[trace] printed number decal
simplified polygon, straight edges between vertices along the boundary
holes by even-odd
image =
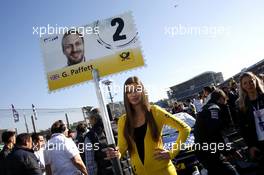
[[[124,22],[122,18],[114,18],[111,22],[111,26],[115,26],[117,23],[118,25],[117,29],[113,36],[113,41],[117,41],[126,39],[126,35],[120,35],[120,34],[122,31],[124,27]]]

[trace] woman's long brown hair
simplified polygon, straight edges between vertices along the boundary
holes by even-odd
[[[135,150],[133,150],[132,141],[134,137],[134,121],[133,119],[135,112],[130,103],[127,96],[127,87],[130,85],[135,83],[136,84],[139,86],[140,86],[142,95],[141,94],[142,100],[141,98],[142,109],[144,110],[146,118],[146,122],[149,124],[151,132],[152,138],[155,141],[159,141],[159,133],[157,125],[152,114],[150,110],[150,105],[148,99],[148,95],[147,97],[146,92],[142,83],[138,78],[134,76],[127,79],[124,84],[124,102],[126,113],[126,119],[124,129],[124,136],[127,142],[128,148],[129,153],[131,153]]]
[[[240,84],[239,85],[239,98],[238,100],[239,104],[239,108],[242,112],[246,112],[248,108],[248,106],[246,104],[246,99],[248,98],[248,94],[247,93],[242,87],[242,82],[243,78],[248,77],[249,77],[255,80],[256,82],[256,90],[258,94],[258,95],[263,94],[264,94],[264,88],[262,80],[259,79],[256,75],[251,72],[245,72],[241,74],[239,80]]]

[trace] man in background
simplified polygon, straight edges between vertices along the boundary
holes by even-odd
[[[6,173],[6,165],[7,157],[11,152],[13,148],[15,143],[16,143],[15,132],[13,131],[6,131],[2,133],[2,141],[4,142],[4,146],[1,152],[0,153],[0,173],[1,175],[5,175]]]
[[[42,175],[42,173],[38,164],[38,161],[32,149],[32,139],[30,134],[26,133],[21,133],[23,134],[19,134],[16,138],[16,144],[13,151],[8,155],[7,160],[7,169],[8,175],[19,175],[23,174],[30,175]]]
[[[33,149],[34,153],[38,160],[39,166],[43,174],[44,175],[45,175],[45,169],[44,152],[44,148],[43,148],[45,145],[45,141],[43,136],[39,133],[33,133],[32,136],[33,145]]]
[[[88,175],[86,168],[80,156],[79,151],[73,140],[71,138],[67,138],[68,130],[66,126],[61,119],[52,124],[51,131],[52,134],[50,140],[47,142],[46,149],[44,152],[44,156],[46,165],[46,171],[47,175],[61,175],[74,174],[78,175],[82,173],[85,175]]]

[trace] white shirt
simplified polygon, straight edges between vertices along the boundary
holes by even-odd
[[[195,99],[194,102],[195,107],[197,112],[200,112],[202,110],[202,106],[203,106],[202,100],[198,99]]]
[[[46,165],[50,164],[51,170],[53,175],[73,175],[80,174],[80,172],[74,165],[71,159],[80,153],[79,152],[79,151],[72,139],[68,138],[63,134],[62,134],[56,133],[58,134],[53,134],[51,138],[47,143],[45,147],[46,149],[44,153],[45,161]]]
[[[37,158],[39,162],[38,162],[40,166],[41,170],[45,170],[45,166],[44,155],[44,150],[45,149],[41,148],[39,150],[34,152],[34,153]],[[43,172],[43,175],[45,175],[45,172]]]
[[[259,109],[261,110],[254,110],[254,117],[255,121],[256,131],[258,137],[258,141],[263,141],[264,139],[264,109]]]

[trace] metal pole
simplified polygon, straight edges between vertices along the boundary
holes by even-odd
[[[109,85],[107,85],[110,98],[111,102],[112,104],[113,102],[113,97],[111,93],[111,90]]]
[[[28,125],[27,122],[25,114],[23,114],[25,125],[27,133],[29,133]]]
[[[67,124],[67,128],[70,129],[70,126],[67,113],[65,113],[66,120]]]
[[[112,107],[110,105],[109,107],[110,111],[108,112],[110,112],[112,117],[111,118],[112,121],[114,117],[113,114],[114,108],[113,97],[111,93],[110,85],[107,85],[110,98]]]
[[[36,129],[33,115],[31,115],[32,124],[34,132],[35,133],[36,133]]]
[[[114,148],[116,147],[114,138],[108,114],[105,103],[103,93],[101,92],[100,83],[99,73],[98,70],[94,69],[92,71],[93,79],[95,83],[95,86],[97,98],[99,103],[100,111],[102,118],[103,123],[106,135],[107,141],[109,145],[109,146]],[[114,174],[117,175],[123,175],[123,174],[120,162],[118,158],[116,158],[111,160],[113,166]]]

